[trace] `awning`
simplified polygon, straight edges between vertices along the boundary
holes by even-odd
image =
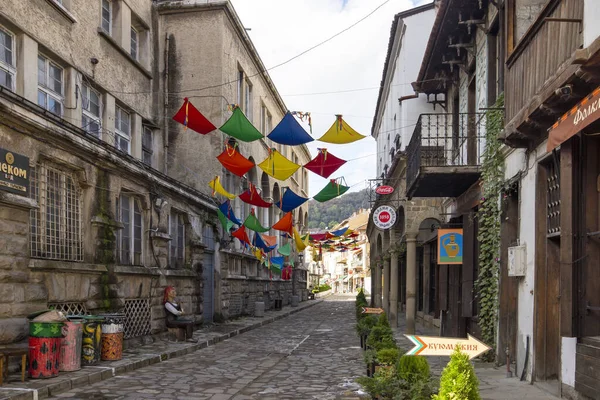
[[[344,276],[343,281],[344,282],[348,282],[349,278],[349,276]]]
[[[547,149],[549,153],[561,144],[566,141],[586,127],[600,118],[600,86],[583,99],[574,107],[565,114],[550,128]]]

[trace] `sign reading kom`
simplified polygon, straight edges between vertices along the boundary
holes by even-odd
[[[5,149],[0,149],[0,190],[18,194],[24,196],[28,196],[29,192],[29,158],[19,154],[13,153]]]

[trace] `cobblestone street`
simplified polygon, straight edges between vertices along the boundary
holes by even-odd
[[[188,355],[159,363],[142,369],[88,386],[63,393],[54,398],[91,399],[202,399],[220,400],[229,399],[329,399],[359,398],[355,391],[359,388],[353,381],[356,377],[364,373],[362,354],[354,329],[354,318],[353,297],[335,297],[301,312]]]

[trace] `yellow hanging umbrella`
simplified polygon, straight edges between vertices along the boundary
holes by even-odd
[[[343,120],[342,115],[336,115],[336,120],[326,133],[320,138],[317,140],[324,142],[336,144],[345,144],[354,142],[362,139],[366,137],[360,134],[351,127]]]
[[[217,193],[231,200],[235,199],[236,197],[237,196],[226,191],[220,182],[220,177],[216,176],[214,179],[209,182],[209,186],[213,189],[213,196]]]
[[[293,234],[297,250],[298,251],[302,251],[307,247],[308,243],[308,237],[307,235],[306,242],[303,242],[301,237],[299,233],[296,228],[297,227],[293,227]]]
[[[291,177],[300,167],[300,165],[296,164],[285,157],[275,149],[271,149],[268,157],[258,165],[266,174],[278,180],[284,181]]]

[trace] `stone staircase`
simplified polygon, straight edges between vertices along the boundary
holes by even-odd
[[[580,393],[594,400],[600,400],[600,336],[594,337],[586,337],[581,339],[580,343],[577,344],[576,355],[576,370],[575,389]]]

